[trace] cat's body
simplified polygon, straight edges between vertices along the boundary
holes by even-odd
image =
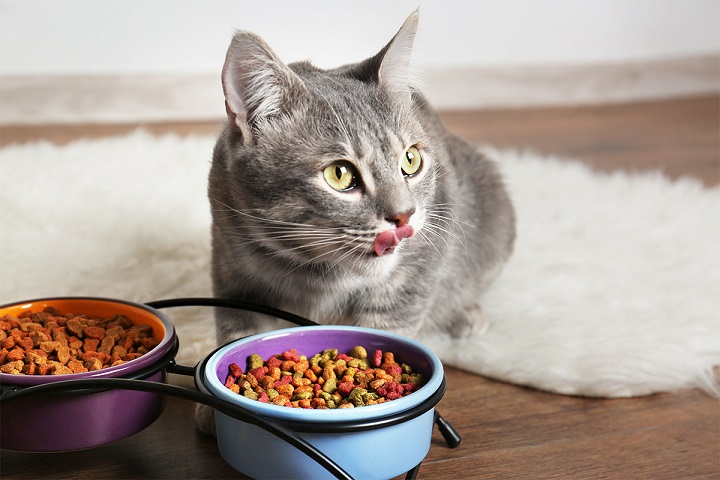
[[[257,36],[240,31],[230,47],[222,76],[229,121],[216,146],[208,185],[213,217],[213,282],[215,295],[260,303],[283,309],[322,323],[352,324],[390,330],[412,336],[425,329],[441,329],[459,336],[484,326],[479,304],[481,293],[499,272],[511,252],[514,239],[514,211],[495,165],[466,143],[448,133],[422,96],[409,85],[408,63],[418,17],[415,13],[381,53],[361,63],[324,72],[304,62],[285,66]],[[278,327],[263,316],[219,309],[217,316],[218,342],[224,343],[249,333]]]

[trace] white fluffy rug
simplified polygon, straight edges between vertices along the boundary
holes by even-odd
[[[720,188],[704,189],[696,180],[669,181],[658,173],[600,175],[574,162],[564,162],[532,154],[487,150],[503,169],[518,212],[518,240],[514,256],[482,302],[492,325],[485,335],[453,342],[448,338],[422,338],[449,365],[470,365],[473,371],[493,378],[562,393],[596,396],[630,396],[697,386],[717,396],[720,391],[712,366],[720,364]],[[208,136],[181,138],[174,136],[155,137],[141,131],[123,137],[77,142],[64,146],[38,143],[0,149],[0,303],[46,296],[65,295],[105,296],[142,302],[184,296],[209,296],[209,207],[204,193],[214,139]],[[193,365],[214,347],[212,312],[209,308],[167,310],[175,323],[182,343],[178,363]]]

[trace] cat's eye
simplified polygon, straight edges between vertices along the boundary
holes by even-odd
[[[416,174],[421,169],[422,163],[422,158],[420,153],[417,147],[411,146],[406,150],[401,166],[402,173],[406,176],[411,176]]]
[[[323,175],[325,180],[329,186],[338,191],[346,191],[351,189],[356,186],[357,180],[357,176],[355,172],[355,168],[348,161],[337,161],[324,168]]]

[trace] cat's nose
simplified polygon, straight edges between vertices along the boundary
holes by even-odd
[[[394,252],[395,248],[401,241],[414,235],[414,229],[409,223],[410,218],[415,212],[415,208],[409,209],[411,210],[386,217],[387,222],[394,224],[394,228],[384,231],[377,235],[373,247],[375,252],[378,257]]]
[[[398,213],[386,219],[391,223],[395,223],[396,227],[400,227],[409,223],[410,218],[415,212],[416,209],[412,208],[406,212]]]

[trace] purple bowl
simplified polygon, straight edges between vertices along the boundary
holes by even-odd
[[[164,396],[154,393],[114,389],[101,391],[67,391],[34,395],[4,404],[0,410],[0,448],[18,451],[37,452],[53,452],[79,450],[99,446],[125,438],[144,429],[159,417],[165,406]],[[17,375],[0,373],[0,387],[4,390],[30,389],[34,386],[60,381],[101,378],[128,378],[165,383],[166,367],[174,357],[178,347],[177,338],[173,324],[163,313],[145,305],[113,299],[82,297],[62,297],[33,300],[0,306],[0,318],[6,314],[17,316],[24,311],[41,311],[47,307],[53,307],[62,312],[110,317],[116,314],[124,314],[136,324],[150,324],[153,328],[153,335],[160,343],[147,354],[123,364],[90,372],[64,375]]]

